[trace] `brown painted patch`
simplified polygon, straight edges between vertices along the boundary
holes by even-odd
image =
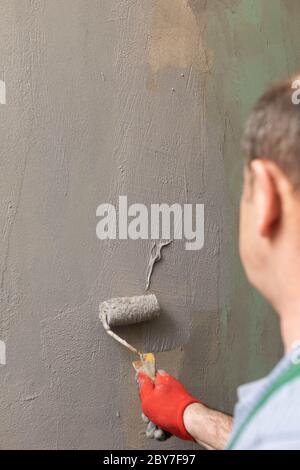
[[[156,0],[153,28],[151,36],[149,55],[149,60],[152,71],[155,73],[163,69],[172,67],[186,69],[192,66],[197,66],[201,71],[206,72],[209,70],[208,50],[205,50],[197,20],[189,4],[188,0]]]

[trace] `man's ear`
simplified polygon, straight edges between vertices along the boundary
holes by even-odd
[[[253,178],[255,204],[257,204],[257,210],[256,210],[258,217],[257,221],[260,234],[263,237],[271,237],[278,222],[280,217],[281,207],[280,198],[276,182],[276,172],[271,161],[260,159],[256,159],[251,162],[250,167]]]

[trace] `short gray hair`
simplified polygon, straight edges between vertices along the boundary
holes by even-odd
[[[274,161],[278,165],[291,181],[296,188],[300,187],[300,105],[294,104],[293,99],[293,95],[295,92],[293,85],[295,81],[300,79],[300,74],[277,84],[267,91],[259,100],[253,109],[246,124],[242,144],[243,149],[248,157],[248,161],[259,158],[265,158]]]

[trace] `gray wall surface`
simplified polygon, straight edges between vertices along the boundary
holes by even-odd
[[[300,23],[300,3],[296,0],[21,0],[0,0],[0,79],[6,82],[6,104],[0,104],[0,296],[1,302],[0,339],[6,343],[7,364],[0,366],[0,447],[4,449],[133,449],[137,448],[162,449],[193,448],[193,444],[172,439],[164,444],[146,440],[130,354],[106,335],[97,317],[99,302],[112,296],[143,294],[152,241],[100,240],[96,237],[96,209],[102,202],[117,204],[119,195],[127,195],[129,203],[205,203],[205,245],[200,252],[185,251],[183,241],[176,241],[164,248],[163,257],[153,273],[151,289],[158,297],[163,311],[162,319],[149,324],[122,329],[122,335],[143,349],[157,352],[158,365],[179,377],[191,391],[211,406],[231,413],[236,399],[235,391],[238,384],[261,377],[273,366],[281,353],[277,321],[271,310],[246,282],[238,255],[238,204],[242,181],[243,161],[239,145],[243,122],[250,107],[269,83],[295,71],[299,63],[298,35]]]

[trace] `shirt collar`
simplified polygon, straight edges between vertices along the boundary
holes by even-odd
[[[297,342],[291,351],[285,355],[273,369],[266,377],[253,382],[248,383],[243,385],[238,388],[238,398],[243,401],[244,399],[260,390],[263,390],[267,386],[271,385],[278,377],[285,370],[292,364],[300,363],[300,342]]]
[[[240,422],[256,404],[265,392],[283,372],[285,370],[293,363],[300,362],[300,341],[292,350],[292,351],[285,355],[274,368],[266,377],[256,381],[245,384],[239,387],[237,391],[238,398],[238,402],[235,408],[235,417],[239,416],[236,421]]]

